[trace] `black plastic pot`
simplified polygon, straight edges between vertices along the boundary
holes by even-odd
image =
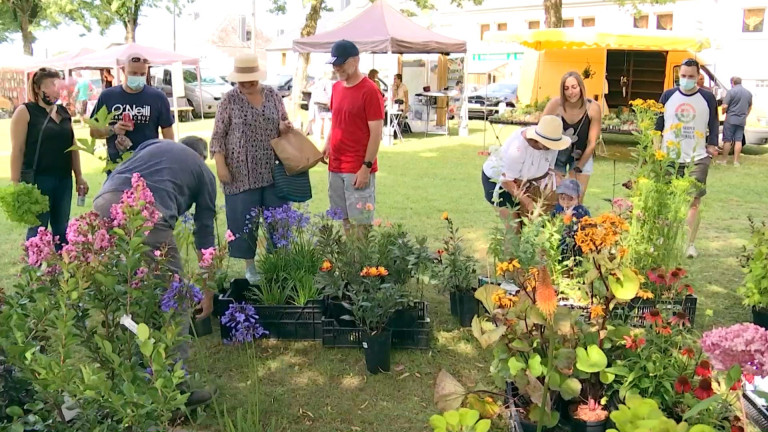
[[[459,322],[462,327],[471,327],[471,324],[474,317],[479,314],[480,307],[480,303],[474,296],[474,292],[462,292],[456,293],[457,299],[457,309]]]
[[[753,323],[765,329],[768,329],[768,308],[753,307],[752,306],[752,311]]]
[[[415,328],[419,317],[419,310],[414,306],[410,306],[394,311],[387,324],[387,327],[393,329],[411,329]]]
[[[580,419],[574,418],[573,414],[571,410],[574,407],[570,407],[566,410],[567,414],[568,421],[570,425],[570,431],[575,432],[606,432],[608,425],[608,417],[601,421],[593,421],[595,422],[584,421]]]
[[[210,315],[202,320],[198,320],[193,317],[192,320],[193,325],[190,329],[190,335],[198,337],[198,338],[212,334],[212,320]]]
[[[523,432],[537,432],[538,430],[538,424],[531,422],[526,419],[522,418],[521,417],[520,422],[522,426]],[[548,428],[544,427],[541,431],[555,431],[555,429],[553,428]]]
[[[338,299],[327,299],[326,308],[326,318],[335,320],[340,327],[355,327],[356,323],[352,320],[342,319],[342,317],[349,316],[353,316],[352,311],[345,307],[342,302]]]
[[[366,369],[372,374],[377,374],[381,372],[389,372],[391,361],[391,331],[386,329],[374,334],[367,333],[363,337],[363,341],[362,345],[365,353]]]
[[[449,295],[450,297],[450,312],[452,316],[457,317],[458,317],[458,293],[455,291],[451,291]]]

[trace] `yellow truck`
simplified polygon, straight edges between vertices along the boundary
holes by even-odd
[[[629,101],[639,98],[658,100],[665,89],[676,87],[678,78],[677,69],[683,60],[696,57],[702,65],[702,72],[705,76],[705,86],[710,88],[720,100],[725,94],[727,87],[704,65],[705,61],[696,53],[709,47],[709,39],[702,38],[674,36],[665,32],[640,31],[617,34],[596,31],[590,28],[536,30],[521,34],[499,33],[488,36],[498,41],[515,42],[533,50],[525,53],[518,90],[519,101],[524,104],[559,96],[561,77],[568,71],[578,71],[584,78],[587,96],[612,109],[627,106]]]

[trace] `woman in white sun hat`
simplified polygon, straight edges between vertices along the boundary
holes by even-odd
[[[562,135],[562,122],[557,116],[548,115],[543,117],[535,127],[524,128],[514,132],[501,147],[494,151],[488,158],[482,168],[482,182],[486,200],[497,208],[501,217],[508,223],[519,218],[518,210],[529,215],[536,206],[536,201],[541,197],[545,202],[544,214],[548,214],[549,210],[546,205],[550,204],[547,197],[554,196],[553,192],[560,178],[554,169],[558,151],[568,147],[571,141],[569,137]]]
[[[226,215],[228,228],[237,238],[229,244],[231,257],[246,260],[246,278],[252,283],[256,283],[258,278],[254,262],[256,241],[258,229],[258,216],[252,213],[253,209],[275,208],[283,205],[287,202],[276,195],[273,180],[273,168],[276,157],[269,141],[292,129],[282,99],[275,89],[261,84],[266,77],[266,72],[259,64],[256,54],[244,54],[235,59],[233,72],[229,74],[228,81],[236,83],[235,87],[224,95],[218,108],[211,140],[211,155],[215,159],[217,175],[223,186],[225,197]]]

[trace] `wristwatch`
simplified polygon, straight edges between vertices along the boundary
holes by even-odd
[[[368,169],[372,169],[373,165],[373,162],[371,161],[364,161],[363,164],[363,166],[367,167]]]
[[[573,171],[577,173],[577,174],[581,174],[582,172],[583,171],[581,167],[577,166],[573,168]]]

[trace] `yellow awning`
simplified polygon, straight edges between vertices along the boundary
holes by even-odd
[[[653,32],[646,30],[635,32],[616,33],[598,32],[590,29],[574,28],[554,29],[535,30],[523,33],[497,32],[487,32],[484,37],[484,41],[509,43],[516,42],[523,46],[539,51],[554,49],[603,48],[612,49],[677,51],[688,51],[697,52],[710,47],[710,40],[705,37],[698,38],[672,35],[667,32]]]

